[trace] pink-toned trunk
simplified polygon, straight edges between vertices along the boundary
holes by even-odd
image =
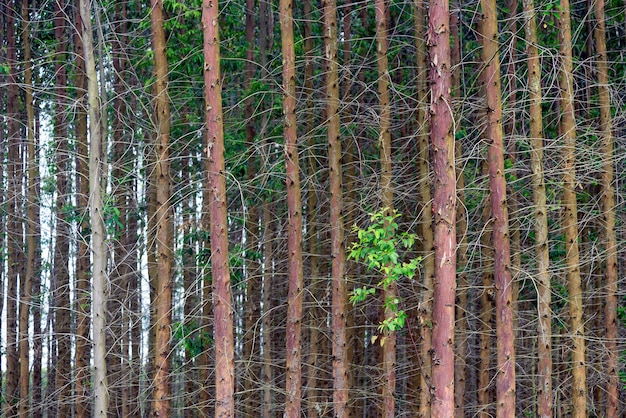
[[[215,418],[235,417],[234,392],[234,380],[235,376],[234,357],[233,317],[231,296],[228,245],[228,226],[225,175],[223,119],[220,69],[219,10],[217,1],[204,0],[202,18],[204,33],[204,72],[207,134],[208,138],[207,148],[209,187],[209,208],[211,227],[211,250],[214,318],[215,368],[216,387],[215,392]]]
[[[429,20],[427,35],[431,65],[430,75],[431,85],[431,142],[433,153],[434,187],[433,204],[435,270],[433,312],[432,355],[432,389],[433,396],[431,413],[433,417],[454,417],[454,332],[456,277],[456,187],[453,117],[450,105],[451,95],[449,5],[447,0],[437,0],[430,3]]]

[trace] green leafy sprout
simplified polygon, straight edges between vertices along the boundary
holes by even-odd
[[[349,250],[348,258],[366,263],[368,270],[380,273],[383,279],[376,285],[385,289],[403,277],[412,280],[421,264],[421,257],[413,258],[408,261],[402,261],[400,252],[410,250],[413,246],[417,237],[412,233],[398,231],[399,227],[397,221],[401,214],[394,210],[390,215],[389,210],[386,208],[370,215],[370,225],[365,229],[361,229],[354,225],[353,230],[356,234],[357,238]],[[406,321],[406,313],[400,307],[401,299],[397,296],[384,299],[384,306],[386,311],[393,313],[391,317],[387,318],[378,325],[379,332],[393,332],[404,328]],[[354,305],[367,300],[371,296],[375,296],[377,289],[373,287],[363,286],[354,289],[350,297],[350,302]]]

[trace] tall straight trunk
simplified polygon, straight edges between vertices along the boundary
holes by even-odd
[[[379,131],[380,165],[381,165],[380,184],[382,197],[381,202],[385,212],[385,216],[390,216],[393,212],[393,197],[392,174],[390,117],[389,70],[387,52],[388,47],[387,34],[387,0],[375,0],[377,56],[379,108],[379,116],[380,120]],[[396,383],[395,365],[396,359],[396,336],[394,331],[384,331],[385,341],[383,347],[383,379],[382,386],[383,418],[392,418],[395,413],[395,400],[394,395]],[[392,300],[396,298],[397,290],[397,283],[391,283],[384,291],[383,300]],[[395,314],[389,309],[384,309],[384,319],[391,319]]]
[[[576,141],[576,127],[574,101],[572,51],[572,42],[569,0],[562,0],[559,10],[560,55],[561,63],[559,82],[561,91],[561,112],[560,131],[563,137],[563,197],[562,201],[564,210],[562,222],[565,232],[566,266],[570,315],[570,333],[573,345],[571,361],[572,375],[572,418],[584,418],[587,413],[587,394],[584,329],[578,236],[579,236],[576,191],[575,151]]]
[[[172,265],[173,257],[171,244],[173,231],[172,222],[172,211],[170,205],[170,170],[169,166],[170,144],[170,102],[168,90],[168,63],[166,53],[166,43],[164,26],[163,5],[161,0],[151,0],[152,47],[154,51],[154,64],[156,77],[155,88],[155,112],[157,125],[156,148],[156,164],[155,173],[157,181],[156,188],[156,216],[157,222],[156,239],[157,261],[156,318],[155,363],[154,388],[154,413],[158,416],[169,416],[171,407],[170,402],[170,358],[172,311]]]
[[[297,131],[295,109],[296,105],[295,72],[295,56],[292,0],[280,0],[280,23],[282,44],[283,66],[283,91],[284,137],[288,213],[288,242],[289,262],[288,275],[289,279],[286,339],[286,396],[285,417],[300,418],[301,392],[301,329],[303,297],[302,228],[302,210],[297,140]]]
[[[213,356],[214,351],[212,345],[205,339],[199,359],[200,377],[200,397],[199,415],[204,418],[212,416],[211,409],[212,403],[211,401],[214,397],[214,386],[210,384],[210,378],[214,364],[212,364]],[[204,177],[202,181],[202,210],[201,225],[203,233],[203,238],[201,243],[204,254],[209,254],[211,242],[210,237],[210,195],[211,191],[209,181],[209,164],[207,156],[203,155],[203,170]],[[207,265],[203,268],[202,283],[202,315],[200,331],[202,335],[212,335],[212,294],[212,278]],[[204,139],[206,145],[208,145],[208,136],[205,130]],[[202,258],[203,264],[208,264],[208,258]]]
[[[92,296],[93,338],[94,349],[93,354],[93,381],[94,401],[93,408],[95,417],[106,418],[108,411],[108,397],[105,332],[106,328],[106,312],[107,260],[107,255],[105,242],[106,234],[103,218],[103,205],[100,187],[103,175],[102,168],[102,142],[100,124],[100,99],[98,93],[98,82],[96,72],[92,36],[91,11],[91,3],[86,0],[80,0],[80,14],[83,25],[82,38],[88,83],[88,97],[90,128],[89,161],[89,198],[91,227],[92,261],[92,283],[93,287]]]
[[[22,194],[20,164],[20,141],[18,83],[15,22],[18,9],[18,1],[7,8],[8,15],[6,19],[7,59],[9,66],[9,71],[7,95],[8,136],[7,140],[8,150],[7,178],[8,182],[7,191],[7,239],[7,283],[6,290],[7,294],[6,311],[6,391],[5,395],[7,416],[15,416],[18,394],[19,373],[16,342],[17,326],[16,309],[17,287],[19,278],[19,268],[21,261],[22,242],[21,206],[19,202]]]
[[[261,418],[271,418],[273,405],[272,394],[272,384],[274,377],[274,371],[271,348],[273,326],[272,309],[273,256],[274,222],[272,222],[272,211],[273,205],[267,196],[263,203],[262,223],[263,241],[262,302],[263,306],[262,319],[262,369],[261,373],[263,386],[262,405],[260,412]],[[271,44],[270,32],[274,29],[270,23],[272,14],[268,7],[268,1],[260,0],[259,9],[259,62],[261,66],[261,79],[266,80],[269,73],[267,69],[267,54],[268,48]],[[262,129],[259,137],[264,138],[265,130],[268,124],[268,118],[267,113],[263,113],[261,120]],[[266,139],[264,139],[264,153],[263,157],[265,162],[269,155],[269,147]],[[265,102],[261,101],[260,106],[261,110],[265,109]]]
[[[498,34],[497,13],[495,0],[481,0],[483,19],[481,27],[483,39],[482,60],[485,66],[484,73],[487,123],[486,134],[489,144],[488,154],[491,200],[491,216],[493,220],[494,270],[496,309],[497,374],[496,379],[496,416],[500,418],[513,417],[515,413],[515,357],[513,323],[512,285],[508,210],[506,200],[506,183],[504,175],[504,152],[502,122],[502,111],[499,58],[497,38]]]
[[[434,192],[432,208],[434,228],[434,262],[437,267],[434,272],[434,285],[432,349],[432,417],[454,416],[454,331],[456,280],[456,186],[453,115],[450,105],[451,101],[451,61],[449,19],[449,5],[447,0],[435,0],[430,5],[428,38],[430,60],[432,64],[430,73],[431,85],[431,141],[433,152]]]
[[[338,42],[337,35],[337,7],[336,0],[323,0],[323,28],[327,70],[326,77],[326,106],[329,170],[331,247],[332,273],[332,292],[331,315],[333,395],[334,417],[348,417],[350,413],[348,404],[349,390],[349,375],[347,329],[347,287],[345,275],[346,264],[344,244],[344,240],[342,175],[340,131],[339,98]]]
[[[605,287],[607,293],[605,297],[605,322],[606,338],[605,345],[607,354],[605,370],[608,376],[606,388],[606,410],[604,415],[608,418],[617,417],[619,413],[619,351],[617,345],[618,334],[617,315],[618,301],[617,297],[618,283],[617,246],[615,227],[615,206],[613,141],[611,108],[607,59],[605,17],[604,0],[595,0],[594,5],[594,11],[596,19],[594,34],[596,50],[596,64],[598,76],[598,88],[600,111],[600,129],[602,149],[602,201],[605,255]]]
[[[317,418],[320,387],[319,370],[319,355],[320,325],[323,314],[320,301],[320,275],[319,260],[320,248],[318,234],[319,219],[317,219],[318,199],[315,181],[310,181],[306,194],[307,220],[307,234],[306,241],[309,263],[309,273],[310,278],[309,290],[311,297],[311,307],[308,316],[308,345],[306,379],[307,392],[306,397],[307,418]],[[313,109],[314,84],[313,79],[314,72],[313,39],[313,19],[310,0],[303,0],[304,50],[305,59],[304,70],[304,88],[306,96],[305,109]],[[315,112],[307,112],[305,123],[305,130],[307,141],[307,176],[315,180],[318,174],[317,156],[314,151],[316,143],[314,132],[315,126]]]
[[[31,405],[42,405],[42,351],[43,336],[41,332],[41,322],[42,302],[41,298],[31,300],[33,315],[33,361],[32,368],[30,372],[31,386],[30,392],[32,397],[31,401]],[[39,143],[40,133],[40,112],[36,102],[34,106],[35,120],[35,141]],[[39,274],[34,274],[32,281],[32,295],[39,295],[41,287],[41,278]],[[35,224],[35,236],[41,236],[40,208],[37,204],[35,211],[34,226]],[[35,273],[41,271],[42,260],[41,253],[41,245],[35,253],[34,268]],[[43,414],[42,407],[32,407],[32,418],[40,418]],[[37,176],[35,183],[35,195],[40,197],[40,189],[41,177]],[[0,185],[2,181],[0,177]]]
[[[209,206],[211,225],[211,257],[212,261],[214,324],[216,392],[215,401],[215,417],[234,417],[235,412],[234,395],[234,345],[228,246],[228,227],[225,176],[224,147],[224,136],[222,114],[222,104],[220,68],[220,52],[218,19],[219,13],[217,1],[204,0],[202,19],[204,31],[204,73],[206,112],[205,116],[208,136],[207,152],[208,156]]]
[[[246,220],[246,245],[247,279],[244,327],[245,331],[243,357],[247,368],[244,378],[244,416],[250,417],[255,416],[260,407],[260,392],[257,388],[256,376],[259,376],[260,362],[259,356],[260,352],[258,329],[257,324],[260,318],[261,281],[260,276],[260,263],[257,256],[259,237],[259,217],[258,202],[254,197],[254,183],[258,165],[255,151],[254,104],[254,95],[249,95],[246,99],[244,108],[246,144],[248,151],[247,180],[249,183],[250,197],[248,201],[248,212]],[[244,90],[248,90],[255,75],[254,53],[255,49],[255,0],[246,0],[246,40],[247,44]]]
[[[505,145],[505,156],[508,164],[514,167],[517,153],[517,138],[515,137],[517,120],[517,88],[516,65],[517,60],[516,47],[518,37],[517,16],[518,0],[506,0],[506,6],[509,10],[507,18],[508,22],[507,32],[511,35],[506,67],[508,87],[508,94],[507,103],[511,114],[504,125],[504,134],[507,139]],[[512,286],[513,326],[515,339],[518,334],[518,316],[519,282],[516,278],[520,276],[521,264],[521,243],[520,218],[517,214],[519,207],[519,197],[512,184],[507,184],[507,202],[509,213],[514,213],[510,220],[510,241],[511,263]]]
[[[272,400],[271,387],[273,379],[272,356],[271,351],[272,329],[272,320],[271,307],[273,271],[272,264],[273,258],[274,223],[272,220],[272,204],[266,201],[263,206],[263,210],[264,252],[263,281],[263,298],[262,300],[264,309],[262,318],[263,336],[263,362],[262,379],[264,387],[261,414],[261,418],[270,418],[272,411]]]
[[[457,139],[455,146],[456,170],[457,180],[456,184],[457,194],[457,223],[457,288],[455,354],[455,415],[462,418],[465,414],[465,398],[467,377],[468,331],[467,311],[468,307],[468,293],[469,289],[467,276],[468,250],[467,234],[468,218],[465,202],[465,182],[463,170],[463,148],[462,139]],[[461,130],[461,102],[461,72],[460,68],[461,60],[461,34],[459,28],[460,18],[459,2],[454,2],[450,17],[451,35],[453,39],[451,54],[451,64],[454,69],[451,74],[453,108],[455,116],[455,134]]]
[[[541,83],[541,69],[537,45],[538,45],[534,0],[524,0],[523,5],[527,47],[528,67],[529,104],[531,176],[533,194],[534,212],[535,250],[537,267],[538,329],[538,362],[537,411],[538,416],[542,418],[552,418],[552,332],[551,328],[552,316],[550,305],[551,301],[551,286],[549,270],[548,226],[543,161],[543,119],[541,107],[542,98]]]
[[[77,333],[75,353],[75,380],[76,418],[86,418],[91,416],[91,403],[90,399],[91,375],[90,370],[91,346],[89,337],[91,300],[90,289],[89,221],[88,211],[89,199],[89,178],[87,132],[87,81],[85,71],[84,49],[81,39],[83,28],[83,23],[80,17],[79,1],[76,1],[75,16],[76,31],[74,35],[74,40],[76,59],[76,74],[75,83],[77,90],[76,141],[76,173],[77,205],[81,215],[78,230],[76,265],[76,295],[75,302],[77,314]]]
[[[414,24],[416,36],[417,82],[417,114],[418,132],[417,136],[418,150],[418,161],[420,185],[419,190],[422,207],[420,220],[422,243],[423,271],[423,287],[418,315],[419,325],[420,368],[419,379],[419,402],[418,417],[431,417],[431,395],[430,391],[432,375],[432,303],[435,272],[435,260],[433,250],[433,226],[430,173],[429,121],[427,116],[429,92],[426,35],[426,5],[424,0],[414,0]]]
[[[8,48],[4,48],[5,42],[8,46],[8,27],[5,26],[8,21],[14,20],[14,16],[10,16],[9,10],[10,6],[10,0],[2,0],[0,6],[5,13],[0,13],[0,43],[3,47],[0,50],[0,59],[8,64],[10,69],[12,64],[8,59]],[[2,312],[4,304],[4,298],[5,262],[4,257],[0,257],[0,312]],[[0,215],[0,246],[5,249],[6,241],[6,222],[8,217],[1,210]],[[7,104],[10,88],[5,88],[0,91],[0,111],[5,112],[9,116],[9,108]],[[4,126],[0,131],[0,154],[4,157],[6,150],[6,133]],[[8,80],[15,81],[13,76],[9,70],[9,78],[3,71],[0,75],[0,83],[5,84]],[[0,171],[0,187],[6,187],[5,183],[4,166]],[[5,208],[7,196],[3,192],[0,196],[0,205]],[[4,381],[2,366],[0,361],[0,382]],[[0,383],[0,397],[4,396],[2,385]],[[0,333],[3,327],[0,323]],[[33,415],[37,415],[38,408]],[[10,84],[16,84],[15,82]]]
[[[112,157],[111,182],[115,206],[118,211],[119,220],[123,227],[116,226],[113,239],[113,267],[111,277],[111,296],[108,302],[109,324],[109,331],[107,335],[107,346],[108,350],[107,361],[108,371],[111,382],[109,393],[112,412],[118,416],[128,416],[128,403],[123,398],[123,393],[130,384],[126,379],[123,389],[121,383],[121,378],[126,371],[123,363],[128,362],[127,355],[123,349],[123,342],[125,338],[125,323],[127,312],[124,306],[125,292],[127,288],[128,276],[127,259],[125,242],[126,230],[126,182],[124,168],[124,156],[127,151],[127,147],[125,143],[125,119],[124,115],[126,111],[124,77],[126,66],[126,61],[124,57],[124,50],[126,43],[126,1],[117,2],[115,7],[116,25],[115,30],[116,38],[112,46],[112,54],[115,77],[113,85],[115,95],[113,100],[115,116],[113,120],[112,145]]]
[[[70,356],[71,352],[70,321],[69,254],[69,230],[66,215],[66,210],[68,190],[68,136],[67,105],[66,97],[67,93],[67,50],[66,17],[67,9],[65,0],[54,0],[54,21],[56,46],[55,57],[56,66],[55,70],[56,78],[56,108],[54,124],[54,131],[56,147],[56,223],[53,274],[54,278],[55,308],[55,326],[54,333],[58,349],[57,355],[55,388],[58,404],[56,408],[59,416],[69,416],[71,409],[70,399],[71,393],[71,375]]]
[[[27,124],[27,182],[26,215],[26,245],[27,249],[26,264],[26,274],[22,283],[19,318],[19,353],[20,375],[20,390],[19,413],[20,418],[28,418],[30,391],[30,380],[29,359],[30,355],[29,332],[30,307],[33,277],[39,273],[35,270],[37,253],[39,249],[37,236],[36,213],[38,205],[36,183],[38,179],[38,164],[39,160],[36,154],[36,148],[34,126],[35,119],[33,99],[30,33],[30,19],[28,2],[23,1],[21,13],[23,26],[22,39],[24,58],[24,71],[25,101]]]

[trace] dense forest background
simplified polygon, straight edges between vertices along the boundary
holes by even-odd
[[[1,416],[42,417],[130,416],[345,417],[514,417],[616,417],[624,415],[626,320],[623,279],[626,267],[626,3],[615,0],[432,1],[378,0],[269,1],[163,0],[141,1],[1,0],[0,19],[0,221]]]

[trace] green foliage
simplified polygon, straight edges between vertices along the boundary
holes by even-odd
[[[180,322],[174,324],[174,339],[177,344],[182,344],[186,350],[190,353],[193,358],[199,355],[213,343],[210,333],[206,332],[201,332],[199,325],[195,322],[189,322],[187,324]]]
[[[392,284],[404,277],[412,279],[420,265],[421,258],[414,258],[406,262],[401,260],[400,249],[410,250],[415,243],[416,235],[406,232],[398,232],[398,225],[396,220],[402,215],[396,211],[389,215],[387,208],[370,215],[370,225],[365,229],[361,229],[354,225],[353,230],[357,235],[357,239],[349,250],[348,258],[365,263],[369,270],[378,272],[382,275],[382,279],[377,285],[385,290]],[[379,331],[397,331],[404,327],[406,320],[406,313],[400,309],[400,297],[393,297],[384,299],[384,308],[394,315],[386,319],[379,324]],[[376,288],[364,286],[354,290],[350,298],[352,304],[366,301],[370,295],[376,295]]]

